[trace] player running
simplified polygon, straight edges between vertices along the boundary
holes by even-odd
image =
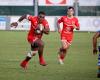
[[[94,34],[93,38],[92,43],[93,41],[92,45],[93,43],[92,47],[93,45],[93,53],[94,55],[98,53],[96,52],[99,51],[98,60],[98,70],[97,77],[100,78],[100,44],[99,42],[98,49],[97,48],[97,41],[99,37],[100,39],[100,31],[98,31]]]
[[[37,16],[27,15],[29,14],[21,16],[17,22],[13,22],[11,25],[11,27],[15,27],[13,26],[17,27],[19,22],[23,21],[25,19],[29,20],[31,22],[31,26],[29,31],[27,39],[31,46],[31,51],[27,53],[27,55],[25,59],[21,62],[20,66],[23,68],[27,68],[27,65],[29,61],[32,57],[33,56],[38,52],[39,57],[39,61],[40,65],[45,66],[46,66],[46,63],[43,57],[44,42],[43,42],[41,38],[42,38],[43,32],[45,34],[49,34],[49,30],[50,31],[48,23],[46,19],[45,18],[45,12],[41,12],[43,11],[39,12],[39,15]]]
[[[93,39],[93,54],[97,54],[97,40],[100,36],[100,31],[98,31],[94,34]]]
[[[80,29],[78,20],[74,15],[74,8],[73,7],[69,7],[67,11],[67,15],[65,16],[63,16],[59,19],[58,20],[57,24],[58,24],[57,28],[58,26],[58,32],[60,33],[62,46],[61,47],[58,54],[58,59],[60,64],[65,64],[63,62],[69,48],[72,42],[73,38],[73,31],[74,29],[79,30]],[[63,23],[63,27],[61,30],[60,26],[60,23]]]

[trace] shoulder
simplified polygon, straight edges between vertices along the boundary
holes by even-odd
[[[79,21],[77,17],[74,16],[72,20],[76,22],[78,22]]]
[[[60,18],[64,18],[62,19],[67,18],[67,16],[63,16]]]
[[[32,19],[37,19],[37,16],[33,16],[28,14],[27,17],[27,19],[31,20]]]
[[[59,19],[63,20],[67,18],[66,16],[62,16],[57,19]]]
[[[47,23],[49,22],[45,19],[44,18],[43,23]]]
[[[44,26],[49,26],[48,22],[45,18],[42,23]]]
[[[79,18],[74,16],[73,19],[78,20],[78,19]]]
[[[31,15],[29,16],[33,19],[37,19],[37,16],[33,16]]]

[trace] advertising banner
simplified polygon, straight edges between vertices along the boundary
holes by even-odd
[[[80,27],[80,31],[96,31],[100,30],[100,17],[96,17],[86,16],[79,16],[78,19],[79,19]],[[59,17],[60,16],[51,16],[53,17],[49,16],[46,16],[46,20],[48,21],[50,27],[50,31],[57,31],[57,21]],[[17,28],[11,28],[11,30],[29,30],[30,28],[30,22],[27,20],[22,21],[20,24],[19,24]],[[11,20],[10,23],[17,21],[19,18],[19,16],[11,16]],[[5,28],[5,23],[4,21],[6,20],[2,20],[2,17],[1,20],[1,25],[4,26],[4,27],[1,28]],[[61,23],[61,27],[62,29],[62,25]]]
[[[39,0],[39,6],[64,6],[73,5],[73,0]]]
[[[78,1],[79,5],[82,6],[100,6],[100,0],[39,0],[39,6],[73,6],[73,5],[75,1]]]
[[[5,30],[6,28],[6,17],[4,17],[0,16],[0,30]]]

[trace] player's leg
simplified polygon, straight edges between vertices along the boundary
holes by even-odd
[[[27,54],[26,58],[22,61],[20,65],[22,66],[20,67],[26,68],[28,63],[32,57],[32,56],[36,56],[35,55],[38,51],[38,44],[36,42],[32,42],[34,43],[31,43],[31,51],[27,53]]]
[[[63,62],[68,50],[70,46],[70,43],[65,40],[62,40],[62,46],[59,51],[58,57],[60,64],[65,64]]]
[[[39,45],[38,49],[38,52],[40,65],[45,66],[46,66],[46,63],[43,56],[44,44],[44,42],[40,39],[39,39],[35,42]]]
[[[61,51],[63,56],[62,59],[64,59],[67,53],[70,46],[70,43],[66,40],[64,41],[62,41],[62,47],[60,51]]]

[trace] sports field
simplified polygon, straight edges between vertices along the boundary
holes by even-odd
[[[21,61],[25,58],[26,54],[30,49],[30,45],[28,43],[26,38],[27,36],[27,31],[6,31],[0,31],[0,80],[98,80],[100,79],[96,78],[97,68],[97,54],[96,56],[92,55],[92,37],[94,33],[82,32],[75,32],[74,39],[72,44],[69,50],[68,55],[65,60],[64,65],[62,65],[58,64],[57,57],[57,50],[59,49],[60,45],[59,34],[56,32],[51,32],[50,35],[42,37],[45,42],[45,47],[44,56],[48,64],[47,66],[43,66],[39,65],[38,59],[38,55],[35,56],[30,62],[27,70],[23,70],[19,65]]]

